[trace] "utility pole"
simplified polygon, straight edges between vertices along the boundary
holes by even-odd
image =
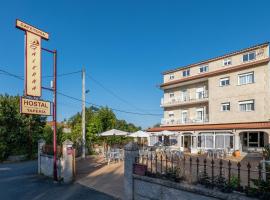
[[[53,71],[54,76],[53,85],[53,100],[54,98],[53,105],[53,139],[53,143],[54,161],[54,169],[53,167],[54,175],[54,180],[56,181],[58,180],[57,171],[57,52],[55,49],[53,52],[53,60],[54,58],[53,66],[54,70]]]
[[[86,94],[85,87],[85,68],[83,68],[82,71],[82,158],[85,159],[85,92]]]

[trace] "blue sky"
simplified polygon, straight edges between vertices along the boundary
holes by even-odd
[[[269,40],[270,36],[270,28],[269,23],[270,15],[269,11],[270,1],[232,1],[228,0],[212,1],[177,1],[139,0],[133,1],[125,0],[121,1],[117,0],[61,1],[15,1],[9,0],[0,2],[0,68],[19,75],[23,75],[24,67],[24,35],[22,31],[15,28],[15,19],[18,18],[28,23],[36,26],[50,33],[50,40],[42,43],[43,47],[58,50],[58,70],[59,74],[80,70],[84,65],[86,72],[123,99],[129,103],[123,102],[111,95],[90,79],[86,77],[86,88],[91,91],[86,96],[87,100],[97,104],[134,112],[155,113],[162,113],[160,106],[160,99],[163,92],[156,86],[163,81],[160,72],[213,57]],[[58,79],[58,88],[60,92],[81,99],[81,74],[72,74]],[[62,120],[69,117],[81,109],[80,103],[58,95],[58,119]],[[22,94],[23,88],[22,81],[0,74],[0,93],[17,94]],[[145,128],[151,126],[160,121],[161,116],[140,116],[116,112],[118,118],[123,119]],[[52,72],[52,62],[48,54],[43,53],[43,74],[49,76]],[[44,91],[44,99],[51,99],[50,93]],[[43,80],[43,85],[48,86],[49,78]]]

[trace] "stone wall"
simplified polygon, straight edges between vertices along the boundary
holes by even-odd
[[[134,182],[133,191],[133,195],[135,200],[189,200],[193,199],[206,200],[215,200],[219,199],[224,200],[251,200],[251,199],[241,194],[233,193],[224,193],[214,190],[205,188],[205,187],[197,185],[193,185],[182,183],[177,183],[165,180],[154,178],[147,177],[145,176],[133,175]]]
[[[53,177],[53,156],[44,154],[40,154],[40,161],[39,165],[40,169],[39,168],[40,172],[39,173],[46,176],[51,177]],[[61,176],[61,170],[62,172],[61,168],[62,164],[61,166],[61,160],[58,159],[57,162],[57,170],[58,168],[57,172],[59,179]]]
[[[68,183],[72,182],[74,180],[75,176],[75,155],[74,150],[72,146],[73,144],[71,141],[67,140],[62,144],[62,157],[57,159],[57,172],[58,180],[63,180],[63,182]],[[40,140],[38,144],[38,174],[45,175],[43,176],[53,177],[54,167],[54,159],[52,155],[50,155],[43,153],[42,149],[45,144],[45,140]]]

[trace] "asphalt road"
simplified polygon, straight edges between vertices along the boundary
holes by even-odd
[[[88,188],[77,183],[71,184],[65,184],[55,183],[50,179],[37,175],[37,161],[29,161],[25,162],[16,163],[8,164],[0,164],[0,199],[3,200],[48,200],[52,199],[63,200],[67,200],[78,199],[82,200],[86,199],[95,200],[110,200],[115,199],[107,195]]]

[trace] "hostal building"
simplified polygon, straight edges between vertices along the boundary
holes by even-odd
[[[163,72],[163,82],[159,87],[164,91],[164,95],[161,100],[161,106],[164,110],[164,116],[161,120],[161,126],[156,128],[149,129],[150,132],[159,132],[165,130],[177,132],[177,144],[182,150],[196,152],[201,149],[203,150],[212,149],[225,149],[238,150],[245,152],[261,151],[263,146],[269,143],[270,137],[270,75],[269,52],[269,43],[264,43],[221,56],[186,66]],[[152,143],[157,142],[152,139]]]

